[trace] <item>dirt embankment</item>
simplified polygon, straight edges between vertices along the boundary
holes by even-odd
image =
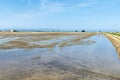
[[[118,52],[118,53],[120,57],[120,36],[115,35],[106,33],[105,36],[106,34],[106,36],[112,43],[115,47],[117,52]]]
[[[91,32],[0,32],[0,35],[73,35],[86,34],[91,34]],[[93,33],[94,33],[94,32],[93,31]]]

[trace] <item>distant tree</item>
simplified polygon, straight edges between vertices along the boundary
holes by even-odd
[[[80,32],[86,32],[84,29]]]
[[[78,32],[76,29],[75,32]]]

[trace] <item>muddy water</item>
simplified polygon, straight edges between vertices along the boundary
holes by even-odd
[[[26,49],[16,49],[0,50],[0,80],[40,80],[46,79],[41,77],[37,77],[40,79],[28,79],[30,78],[43,73],[46,74],[43,76],[47,77],[49,71],[49,74],[54,73],[58,75],[60,73],[69,77],[73,76],[71,75],[75,75],[74,77],[79,75],[82,75],[84,74],[84,78],[88,77],[88,75],[94,74],[91,72],[94,72],[99,75],[99,73],[104,75],[108,75],[112,76],[119,77],[120,73],[120,62],[119,57],[115,49],[108,39],[105,36],[101,35],[96,35],[89,38],[82,40],[83,44],[82,43],[78,45],[68,46],[66,46],[62,48],[58,45],[62,44],[62,42],[58,44],[52,49],[44,48]],[[82,69],[85,70],[90,71],[89,73],[87,72],[76,72]],[[80,77],[77,79],[78,78],[74,79],[76,80],[80,79],[82,77],[78,76]],[[52,77],[52,80],[59,80],[57,79],[53,79]],[[107,79],[109,80],[109,78],[104,78]],[[64,80],[68,80],[70,79],[66,79]],[[67,75],[70,74],[70,76]],[[64,79],[59,79],[62,80]]]

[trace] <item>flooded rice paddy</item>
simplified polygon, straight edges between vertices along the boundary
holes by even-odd
[[[0,80],[120,80],[120,60],[115,48],[114,47],[110,41],[102,34],[90,33],[78,33],[80,34],[60,35],[39,35],[35,36],[31,35],[1,35],[0,38]],[[28,45],[23,44],[22,42],[26,42],[27,44]],[[31,45],[35,45],[34,47],[30,47],[28,46],[33,46]],[[10,43],[10,42],[14,42],[15,43]],[[22,43],[20,45],[19,42],[20,42]]]

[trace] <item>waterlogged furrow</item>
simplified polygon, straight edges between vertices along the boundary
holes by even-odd
[[[12,41],[20,38],[18,37],[6,37],[1,39],[0,40],[0,44],[3,44],[7,42]]]
[[[45,35],[47,34],[41,35],[14,35],[16,34],[12,35],[11,35],[7,37],[0,40],[1,44],[0,45],[0,49],[6,49],[21,48],[54,48],[55,44],[56,46],[57,44],[62,42],[64,44],[61,44],[61,47],[67,46],[69,45],[65,43],[67,42],[71,42],[74,44],[71,44],[71,46],[80,43],[80,39],[88,37],[93,35],[96,33],[88,33],[90,34],[86,33],[87,34],[81,33],[77,33],[79,34],[71,34],[73,35],[69,34],[70,35],[66,34],[68,35],[61,34],[57,35],[56,34],[52,35]],[[65,46],[62,46],[63,45]]]
[[[61,48],[67,46],[80,45],[84,45],[82,44],[86,45],[84,44],[88,45],[87,44],[95,43],[95,41],[89,40],[83,40],[86,38],[93,36],[95,34],[88,34],[90,35],[78,36],[77,37],[72,39],[68,39],[67,41],[64,41],[59,44],[59,48],[60,46]]]
[[[74,35],[72,36],[64,36],[57,38],[53,39],[45,40],[40,41],[30,42],[30,44],[34,44],[47,45],[54,43],[58,43],[64,41],[78,37]]]

